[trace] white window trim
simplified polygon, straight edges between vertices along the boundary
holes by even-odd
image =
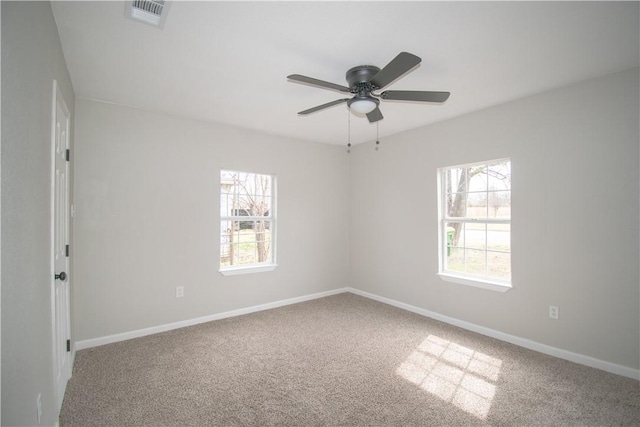
[[[445,222],[449,220],[453,220],[457,222],[470,223],[476,222],[488,224],[493,223],[506,223],[511,224],[511,219],[507,220],[487,218],[485,219],[467,218],[447,218],[445,214],[444,198],[445,192],[442,170],[465,166],[489,164],[503,160],[510,160],[510,158],[499,159],[444,167],[437,170],[438,204],[438,252],[439,258],[438,271],[437,275],[444,281],[489,290],[501,292],[505,292],[513,288],[513,282],[494,280],[484,277],[475,277],[471,275],[463,274],[458,275],[453,272],[444,269],[447,246],[443,243],[447,241]]]
[[[277,209],[277,180],[276,175],[256,172],[247,172],[222,168],[221,171],[244,173],[250,174],[269,175],[271,178],[271,192],[272,202],[269,217],[241,216],[220,216],[219,223],[219,230],[221,222],[226,220],[255,221],[268,220],[270,224],[270,229],[272,234],[271,249],[271,255],[272,261],[269,263],[251,264],[247,265],[229,266],[224,267],[219,265],[218,272],[224,276],[231,276],[267,272],[275,270],[278,266],[276,261],[277,245],[277,227],[276,223]]]
[[[238,266],[234,267],[230,267],[218,270],[223,276],[233,276],[237,275],[257,273],[273,271],[277,266],[277,264],[266,264],[264,265]]]
[[[447,272],[438,272],[438,276],[444,281],[465,285],[489,290],[501,292],[505,292],[513,288],[512,284],[488,280],[479,278],[473,279],[469,276],[460,276]]]

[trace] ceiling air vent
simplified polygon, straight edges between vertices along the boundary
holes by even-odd
[[[126,2],[126,8],[125,13],[127,17],[136,20],[159,27],[162,27],[166,19],[166,15],[168,11],[169,2],[165,2],[165,0],[133,0]]]

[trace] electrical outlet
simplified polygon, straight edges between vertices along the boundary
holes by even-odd
[[[36,405],[37,413],[37,424],[40,425],[41,423],[42,410],[41,393],[39,393],[37,397]]]
[[[184,286],[180,286],[176,287],[176,298],[180,298],[184,296]]]
[[[559,308],[556,306],[549,306],[549,317],[557,320],[559,317]]]

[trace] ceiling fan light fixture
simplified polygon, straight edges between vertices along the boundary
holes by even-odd
[[[379,102],[377,99],[369,97],[356,97],[349,101],[348,104],[349,108],[353,111],[360,114],[367,114],[371,112],[377,108]]]

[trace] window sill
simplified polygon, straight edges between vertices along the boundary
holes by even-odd
[[[225,276],[232,276],[236,275],[257,273],[264,272],[273,271],[277,266],[277,264],[267,264],[269,265],[251,266],[237,267],[227,268],[219,270],[220,273]]]
[[[504,283],[486,280],[472,279],[468,277],[464,277],[455,275],[448,273],[437,273],[443,281],[446,281],[473,287],[495,291],[500,292],[505,292],[512,289],[512,285]]]

